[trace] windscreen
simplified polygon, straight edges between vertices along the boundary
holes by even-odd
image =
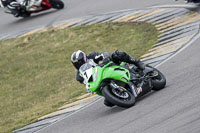
[[[93,66],[91,64],[87,63],[86,63],[80,67],[79,71],[84,80],[84,82],[82,83],[86,84],[91,80],[92,76],[92,72]]]
[[[92,65],[88,63],[86,63],[82,65],[79,70],[82,74],[83,73],[87,70],[93,67],[92,66]]]

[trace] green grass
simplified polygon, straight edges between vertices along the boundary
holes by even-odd
[[[0,41],[0,133],[6,133],[35,121],[40,117],[53,111],[54,111],[65,103],[74,101],[76,97],[86,93],[85,87],[77,82],[75,79],[75,70],[70,61],[71,54],[76,50],[81,49],[87,53],[94,51],[102,52],[106,51],[111,53],[117,49],[125,51],[138,58],[147,52],[156,42],[158,33],[156,29],[153,25],[144,23],[106,23],[102,24],[96,24],[88,26],[84,26],[59,30],[55,30],[51,29],[45,32],[33,34],[25,37]]]

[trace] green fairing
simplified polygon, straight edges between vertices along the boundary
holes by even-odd
[[[97,66],[94,68],[93,69],[93,78],[95,74],[97,71],[97,76],[96,81],[90,82],[86,85],[88,86],[89,84],[89,88],[91,92],[94,92],[99,95],[102,95],[99,89],[99,87],[101,83],[104,79],[112,79],[121,81],[127,83],[129,83],[130,79],[130,75],[129,70],[126,69],[120,66],[113,66],[107,67],[114,62],[112,62],[112,61],[110,62],[103,67]],[[125,63],[121,64],[121,65],[125,65],[123,64]],[[128,77],[127,75],[128,73]]]

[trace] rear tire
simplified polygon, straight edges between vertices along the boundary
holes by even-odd
[[[105,86],[102,90],[102,93],[106,100],[107,100],[111,103],[120,107],[127,108],[131,107],[132,106],[135,104],[135,97],[131,92],[127,91],[126,91],[129,96],[128,99],[123,99],[118,97],[114,94],[112,92],[111,88],[109,86]]]
[[[51,5],[52,3],[52,8],[57,9],[63,9],[64,7],[64,3],[60,0],[50,0]]]
[[[158,91],[164,88],[166,84],[166,79],[164,75],[158,70],[154,68],[155,69],[153,70],[158,72],[158,75],[156,77],[152,78],[152,86],[153,86],[152,90]]]

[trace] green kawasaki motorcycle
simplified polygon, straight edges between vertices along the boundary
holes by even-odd
[[[116,65],[116,64],[109,60],[108,60],[98,66],[94,66],[89,63],[86,63],[79,68],[80,73],[84,79],[84,84],[86,85],[86,89],[91,93],[95,93],[101,96],[104,96],[107,101],[113,105],[116,105],[121,107],[128,108],[134,105],[137,98],[138,98],[146,94],[152,90],[158,91],[159,90],[164,88],[166,84],[166,79],[164,75],[158,70],[148,65],[147,64],[145,68],[143,71],[139,70],[138,69],[135,65],[130,66],[129,64],[125,63],[121,63],[120,65]]]

